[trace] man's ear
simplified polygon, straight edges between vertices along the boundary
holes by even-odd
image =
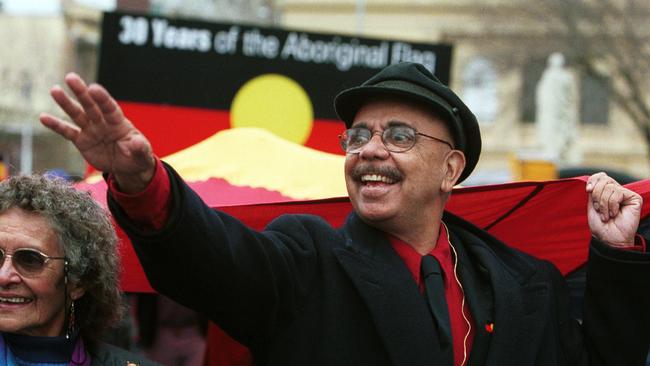
[[[447,155],[445,161],[445,174],[441,186],[441,190],[446,193],[450,193],[458,180],[465,167],[466,163],[464,153],[459,150],[451,150]]]

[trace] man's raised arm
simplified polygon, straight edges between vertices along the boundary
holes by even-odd
[[[54,86],[51,90],[52,97],[69,117],[71,122],[66,121],[46,113],[40,114],[40,121],[47,127],[73,143],[88,163],[97,169],[112,175],[122,191],[126,193],[135,193],[144,190],[150,182],[155,171],[156,161],[152,151],[151,145],[144,135],[126,118],[114,98],[101,86],[97,84],[87,85],[77,74],[71,73],[65,76],[65,82],[75,95],[76,101],[67,95],[60,86]]]

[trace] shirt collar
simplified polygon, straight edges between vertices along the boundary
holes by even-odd
[[[453,272],[453,260],[446,226],[441,223],[439,230],[439,235],[435,246],[429,254],[434,256],[440,264],[444,275],[445,287],[448,288],[451,284],[451,277],[446,274]],[[389,235],[389,239],[394,249],[406,265],[419,287],[421,287],[420,270],[422,255],[417,252],[411,245],[396,237]]]

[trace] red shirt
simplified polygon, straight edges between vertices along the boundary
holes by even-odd
[[[144,191],[133,194],[129,194],[120,192],[115,180],[110,175],[107,183],[110,191],[115,200],[131,220],[140,225],[142,229],[161,229],[167,221],[171,204],[171,188],[168,175],[160,159],[156,159],[156,167],[152,180]]]
[[[465,299],[457,273],[454,269],[455,257],[452,251],[444,223],[440,228],[436,246],[429,254],[433,255],[439,262],[443,273],[446,300],[449,313],[454,353],[454,366],[460,366],[466,364],[473,340],[475,329],[474,322],[468,305]],[[423,293],[423,283],[420,277],[420,269],[422,257],[414,248],[397,238],[390,236],[391,243],[398,254],[406,264],[419,288]]]

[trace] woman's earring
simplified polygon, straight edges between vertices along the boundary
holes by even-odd
[[[75,324],[75,308],[74,304],[76,303],[72,299],[71,304],[70,311],[68,319],[68,325],[66,333],[66,339],[70,339],[70,337],[74,334]]]

